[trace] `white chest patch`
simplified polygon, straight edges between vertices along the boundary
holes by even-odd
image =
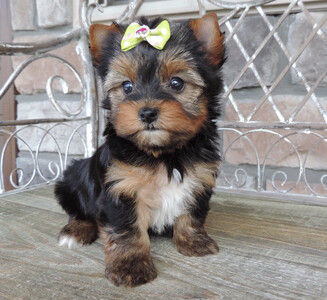
[[[163,183],[160,185],[158,185],[156,200],[159,204],[158,207],[152,209],[150,225],[151,229],[160,234],[164,229],[165,226],[173,225],[175,218],[181,215],[186,213],[189,206],[193,201],[193,191],[197,183],[191,176],[185,176],[182,181],[180,173],[175,169],[174,169],[172,178],[170,182]]]

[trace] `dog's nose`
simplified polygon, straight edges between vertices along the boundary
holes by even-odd
[[[154,108],[144,107],[139,110],[139,116],[141,121],[149,124],[157,120],[159,112],[158,109]]]

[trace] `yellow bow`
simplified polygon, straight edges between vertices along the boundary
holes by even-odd
[[[123,51],[127,51],[131,49],[143,41],[147,41],[151,45],[157,49],[162,50],[169,39],[171,35],[170,28],[168,21],[164,19],[155,29],[151,29],[147,26],[142,24],[142,26],[135,22],[129,25],[121,42],[121,48]]]

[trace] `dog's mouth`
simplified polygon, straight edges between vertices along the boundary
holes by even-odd
[[[129,135],[124,137],[131,141],[140,149],[146,152],[146,153],[154,155],[156,157],[163,153],[171,153],[178,149],[182,147],[188,139],[190,133],[186,131],[176,131],[168,130],[159,126],[155,124],[147,124],[137,130],[133,133]]]
[[[156,131],[161,130],[155,126],[155,125],[151,123],[152,124],[147,124],[143,130],[146,131]]]

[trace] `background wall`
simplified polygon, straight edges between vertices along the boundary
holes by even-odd
[[[57,97],[62,101],[63,105],[73,105],[79,101],[79,88],[76,80],[71,72],[63,65],[47,60],[39,60],[28,67],[15,82],[18,119],[50,117],[58,116],[56,110],[49,105],[45,91],[46,82],[49,77],[56,74],[62,75],[68,83],[70,92],[64,96],[58,84],[55,88]],[[72,1],[58,0],[10,0],[12,19],[12,25],[14,32],[14,42],[33,42],[56,37],[72,29],[73,17],[76,13],[76,4],[73,8]],[[327,70],[327,46],[316,36],[313,41],[299,58],[296,65],[310,83],[314,83],[320,75],[323,70]],[[276,41],[272,39],[254,62],[266,86],[270,86],[288,62]],[[286,115],[290,115],[295,106],[302,101],[307,92],[294,72],[289,72],[273,94],[273,99],[280,110]],[[296,13],[288,16],[278,32],[290,53],[294,54],[302,44],[304,40],[312,31],[312,26],[307,20],[302,13]],[[243,166],[249,174],[245,187],[254,187],[256,168],[256,158],[250,145],[241,140],[233,145],[226,153],[225,168],[233,176],[236,166]],[[242,112],[246,113],[251,111],[258,102],[263,93],[259,83],[249,69],[242,77],[235,87],[233,94]],[[260,16],[250,15],[245,20],[237,31],[239,37],[250,57],[270,31]],[[267,174],[271,174],[275,169],[286,170],[289,174],[290,185],[297,178],[299,163],[293,148],[285,144],[280,144],[272,153],[268,162]],[[224,76],[227,84],[230,84],[246,62],[235,43],[232,39],[227,46],[227,62],[224,67]],[[327,169],[327,162],[326,158],[327,148],[324,142],[313,152],[307,164],[310,180],[315,185]],[[304,122],[319,122],[323,121],[321,114],[312,102],[308,102],[301,110],[295,121]],[[310,150],[315,141],[315,137],[302,134],[292,137],[292,141],[303,156]],[[79,59],[75,49],[76,44],[71,44],[53,52],[69,61],[79,70]],[[271,145],[271,135],[260,134],[253,138],[253,142],[258,151],[260,158],[265,156]],[[279,121],[269,103],[262,106],[253,119],[257,121]],[[317,95],[323,106],[327,111],[327,78],[325,78],[317,90]],[[239,117],[229,101],[224,107],[223,120],[239,121]],[[17,160],[17,166],[27,166],[26,149],[22,143],[18,143],[19,154]],[[43,154],[46,158],[52,155],[55,148],[51,143],[44,143]],[[235,134],[224,132],[222,142],[225,148],[235,138]],[[78,142],[72,145],[71,154],[76,155],[81,155],[83,151]],[[308,193],[307,188],[301,182],[293,192]],[[264,183],[267,190],[274,190],[268,175]],[[14,68],[26,58],[19,56],[13,58]],[[269,15],[269,21],[274,25],[278,20],[280,15]],[[315,20],[319,20],[325,12],[311,13]],[[37,141],[37,133],[32,131],[28,139]],[[65,130],[57,132],[63,139],[67,138]],[[229,30],[223,25],[222,29],[228,38]],[[322,30],[327,35],[327,24]],[[230,24],[235,25],[237,20],[232,20]],[[220,184],[225,185],[222,180]]]

